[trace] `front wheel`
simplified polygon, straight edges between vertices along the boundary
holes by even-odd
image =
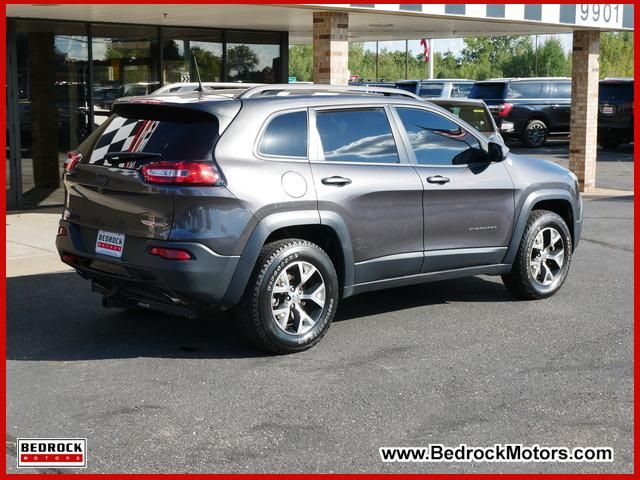
[[[335,314],[338,302],[339,288],[335,268],[329,256],[318,246],[308,241],[296,239],[285,239],[265,245],[260,255],[256,266],[242,299],[236,310],[236,318],[245,336],[261,349],[274,353],[292,353],[308,349],[320,340],[327,332]]]
[[[545,210],[537,210],[532,212],[527,223],[511,273],[502,276],[504,284],[517,298],[531,300],[549,297],[557,292],[563,284],[568,272],[571,261],[572,251],[572,239],[568,228],[564,220],[558,214]]]

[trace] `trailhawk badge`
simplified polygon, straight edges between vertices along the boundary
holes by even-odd
[[[86,451],[87,440],[83,438],[55,438],[51,439],[45,438],[37,439],[17,439],[17,468],[40,468],[44,467],[63,468],[85,468],[87,465]]]

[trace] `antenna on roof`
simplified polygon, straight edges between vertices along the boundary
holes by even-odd
[[[197,59],[195,55],[194,54],[192,58],[193,58],[196,70],[197,77],[199,86],[198,85],[197,91],[202,92],[203,92],[202,82],[201,79],[198,64]]]

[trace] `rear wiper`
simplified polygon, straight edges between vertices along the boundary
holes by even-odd
[[[123,151],[119,152],[110,152],[105,154],[104,159],[109,161],[110,163],[115,164],[125,163],[136,159],[151,158],[155,158],[163,156],[159,153],[149,152],[134,152]]]

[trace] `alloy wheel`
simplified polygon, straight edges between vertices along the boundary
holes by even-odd
[[[308,262],[298,261],[287,265],[277,277],[272,290],[271,301],[272,317],[278,328],[289,334],[300,336],[309,332],[319,320],[323,310],[326,294],[324,280],[318,269]]]
[[[537,283],[543,286],[548,286],[553,284],[557,279],[564,265],[565,247],[561,234],[554,227],[548,227],[541,230],[534,239],[530,257],[530,267],[531,275]]]

